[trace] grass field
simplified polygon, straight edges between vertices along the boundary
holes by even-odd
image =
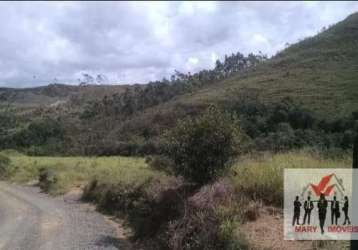
[[[87,183],[93,179],[97,179],[100,182],[105,183],[140,184],[153,177],[165,178],[166,174],[152,169],[146,164],[144,158],[134,157],[121,157],[117,156],[109,157],[37,157],[27,156],[11,151],[6,151],[1,154],[8,156],[11,161],[10,165],[11,172],[10,181],[21,183],[31,182],[37,180],[41,169],[48,169],[54,172],[58,180],[51,191],[52,194],[61,194],[76,186]],[[302,150],[283,153],[273,154],[267,153],[263,153],[256,155],[246,155],[237,160],[232,169],[237,173],[229,177],[236,188],[238,192],[243,192],[252,198],[257,199],[263,199],[270,203],[279,205],[282,197],[283,187],[283,174],[284,168],[342,168],[351,167],[352,163],[352,159],[349,154],[336,158],[328,158],[318,153],[307,150]]]
[[[249,155],[244,157],[234,165],[233,169],[237,174],[231,178],[238,192],[242,192],[244,193],[253,199],[260,199],[269,204],[282,205],[283,193],[283,174],[285,168],[348,168],[352,166],[352,158],[350,154],[344,155],[338,158],[328,158],[316,152],[312,152],[308,150],[302,150],[285,153],[271,154],[267,153],[256,156]]]
[[[10,181],[21,183],[31,182],[37,180],[41,169],[47,169],[53,172],[57,178],[56,182],[49,191],[52,194],[61,194],[67,192],[73,187],[85,184],[94,179],[104,183],[108,183],[139,184],[155,176],[164,176],[164,174],[158,172],[150,169],[145,162],[144,158],[128,157],[32,157],[13,152],[3,152],[3,154],[8,156],[11,160],[10,167],[11,170]]]

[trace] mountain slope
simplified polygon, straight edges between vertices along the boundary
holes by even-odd
[[[239,73],[228,79],[212,84],[208,84],[193,93],[185,94],[164,104],[160,104],[157,108],[166,109],[174,103],[182,103],[190,105],[214,103],[224,101],[229,102],[232,97],[239,92],[252,91],[259,94],[261,99],[267,102],[278,102],[285,97],[290,97],[321,116],[343,117],[358,109],[358,13],[355,13],[323,32],[313,37],[304,40],[287,48],[269,60],[261,64],[253,70]],[[11,103],[23,106],[49,105],[61,101],[65,101],[74,96],[79,97],[83,103],[90,100],[101,99],[105,96],[110,96],[116,93],[123,93],[128,86],[124,85],[73,86],[58,84],[52,84],[48,86],[24,89],[18,89],[0,88],[0,103]]]
[[[336,117],[346,116],[358,109],[358,12],[325,31],[311,38],[306,39],[289,47],[258,67],[252,72],[245,74],[239,74],[231,78],[205,88],[192,95],[183,96],[180,101],[186,103],[210,103],[220,101],[229,101],[233,93],[242,92],[246,90],[254,91],[260,94],[260,98],[268,102],[278,102],[285,97],[291,97],[319,115],[327,117],[331,116]]]
[[[231,111],[237,111],[240,105],[245,108],[247,103],[239,102],[241,97],[252,96],[258,99],[254,106],[255,114],[242,112],[240,118],[244,132],[248,134],[259,149],[270,150],[286,140],[288,148],[302,146],[340,147],[346,149],[350,147],[358,126],[358,111],[358,98],[358,12],[319,34],[291,46],[270,59],[248,68],[221,78],[217,77],[220,71],[209,71],[211,81],[204,81],[197,85],[190,86],[190,81],[186,78],[178,83],[168,83],[158,82],[146,85],[114,86],[82,86],[50,85],[46,87],[27,89],[0,89],[0,103],[11,103],[22,108],[16,112],[21,115],[21,120],[11,119],[5,124],[3,145],[18,147],[30,146],[32,142],[22,141],[23,137],[28,138],[38,127],[42,134],[44,128],[49,128],[48,134],[52,136],[52,125],[57,123],[63,130],[63,136],[44,140],[46,143],[39,144],[40,153],[46,154],[52,151],[69,154],[108,155],[121,154],[125,155],[155,153],[160,146],[160,137],[166,129],[174,127],[178,121],[187,116],[197,116],[211,104],[219,104]],[[6,107],[4,111],[4,117],[10,117],[14,112]],[[295,104],[281,102],[289,96]],[[46,117],[50,119],[42,122],[38,121]],[[59,102],[65,105],[50,105]],[[56,149],[61,146],[62,152]],[[35,109],[25,109],[30,106]]]

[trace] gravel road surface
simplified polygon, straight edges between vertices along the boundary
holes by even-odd
[[[0,182],[0,249],[13,250],[53,250],[62,249],[66,250],[75,249],[123,249],[121,240],[117,239],[116,228],[104,216],[96,212],[88,205],[66,198],[65,196],[54,198],[40,192],[38,188],[34,187],[13,185],[5,182]]]

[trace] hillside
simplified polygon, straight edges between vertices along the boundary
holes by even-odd
[[[242,92],[246,90],[253,91],[260,94],[260,98],[268,102],[279,102],[282,98],[290,96],[311,110],[323,116],[342,117],[348,115],[358,107],[358,13],[355,13],[321,33],[290,46],[249,72],[244,73],[240,72],[228,79],[211,84],[204,85],[200,90],[182,95],[176,102],[187,104],[204,104],[223,101],[229,101],[233,93]],[[8,102],[16,104],[27,105],[49,104],[65,100],[74,95],[81,96],[84,100],[102,99],[105,95],[109,96],[118,93],[122,93],[126,86],[122,85],[75,86],[55,84],[44,87],[21,89],[10,89],[0,88],[0,102]]]
[[[309,109],[324,117],[345,117],[358,109],[358,12],[323,32],[313,37],[304,40],[287,48],[260,66],[253,72],[246,74],[239,74],[231,78],[207,87],[192,95],[183,96],[180,101],[186,103],[210,103],[220,101],[230,101],[233,92],[248,90],[258,92],[263,100],[270,102],[277,102],[288,96],[301,103]]]
[[[4,126],[3,147],[29,147],[36,141],[38,146],[51,145],[51,150],[44,150],[43,155],[52,150],[59,154],[116,155],[150,154],[158,152],[159,139],[165,130],[173,128],[179,120],[189,116],[196,116],[213,103],[230,112],[238,112],[243,130],[251,138],[256,149],[277,151],[310,146],[347,149],[351,148],[355,132],[358,128],[358,31],[358,12],[317,35],[290,46],[270,59],[251,54],[246,57],[239,53],[226,57],[224,62],[218,62],[214,70],[203,70],[193,75],[187,74],[176,74],[172,81],[165,80],[143,85],[81,86],[53,85],[28,89],[0,89],[0,103],[10,103],[17,107],[22,120],[10,119]],[[48,129],[48,133],[40,141],[28,139],[37,133],[35,128]],[[27,124],[45,117],[51,120],[30,127],[33,131],[28,131]],[[61,131],[61,137],[52,131],[53,124]],[[11,112],[7,111],[4,117],[11,117]],[[26,134],[26,140],[22,139]]]
[[[351,145],[350,140],[353,136],[352,131],[358,128],[356,118],[352,118],[352,113],[358,111],[358,12],[317,35],[290,46],[272,58],[247,71],[239,72],[224,80],[206,84],[192,92],[181,94],[163,103],[141,110],[126,118],[120,117],[115,126],[106,132],[104,136],[108,144],[114,138],[120,141],[142,142],[159,135],[167,128],[174,126],[176,121],[188,116],[196,115],[211,104],[222,104],[226,107],[236,105],[237,99],[243,96],[256,96],[260,102],[270,105],[281,105],[283,100],[289,97],[292,101],[300,106],[300,110],[292,113],[300,113],[302,120],[278,120],[272,112],[276,109],[286,109],[286,107],[276,107],[258,112],[262,114],[251,118],[246,115],[241,119],[245,132],[256,135],[260,144],[263,137],[265,142],[270,136],[281,138],[280,123],[289,123],[295,130],[296,138],[304,137],[308,145],[316,145],[325,141],[337,141],[341,144]],[[105,121],[92,123],[95,128],[100,129],[105,124],[110,124],[112,119],[105,115]],[[308,126],[299,124],[305,124],[306,117],[314,117],[314,121]],[[330,134],[327,139],[321,136],[322,130]],[[319,135],[314,138],[310,135],[312,128]],[[272,139],[271,144],[284,143],[280,140]],[[266,123],[265,128],[260,131],[261,122]],[[305,130],[306,135],[299,134],[301,129]],[[272,120],[273,124],[266,124]],[[247,127],[245,123],[250,123]],[[341,135],[337,137],[337,132]]]

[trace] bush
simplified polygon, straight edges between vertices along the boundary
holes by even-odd
[[[4,178],[8,177],[8,176],[10,173],[10,159],[4,155],[0,154],[0,179],[4,179]]]
[[[25,128],[19,131],[14,135],[14,139],[18,147],[23,147],[38,146],[46,144],[51,140],[62,141],[64,136],[64,130],[60,122],[56,120],[46,118],[44,119],[38,119],[33,121]]]
[[[190,118],[181,122],[172,130],[166,134],[166,144],[164,150],[165,155],[174,162],[173,170],[176,175],[181,175],[188,180],[198,184],[204,184],[215,179],[222,174],[229,165],[229,160],[239,152],[240,130],[236,119],[226,113],[223,113],[215,107],[211,107],[202,115],[196,118]]]
[[[240,216],[236,205],[234,191],[231,185],[225,181],[219,181],[212,184],[204,186],[197,192],[188,198],[186,205],[181,217],[169,223],[167,234],[169,245],[169,249],[179,250],[180,249],[230,249],[247,249],[246,242],[242,239],[238,240],[234,232],[238,225],[236,216]]]
[[[153,156],[149,156],[146,158],[146,162],[152,169],[164,172],[168,174],[172,174],[173,164],[173,163],[168,157],[157,155]]]
[[[89,183],[84,190],[83,199],[89,201],[96,202],[101,210],[111,214],[120,215],[125,216],[130,226],[134,231],[134,238],[147,238],[154,237],[170,221],[177,218],[180,214],[182,210],[182,197],[187,189],[180,180],[172,178],[167,184],[161,183],[160,179],[149,179],[142,183],[138,184],[128,184],[122,183],[112,184],[99,182],[96,179]]]
[[[236,217],[241,215],[235,201],[236,197],[233,187],[226,180],[207,185],[197,190],[195,186],[183,183],[179,178],[170,177],[167,181],[163,182],[156,178],[149,179],[141,183],[111,183],[99,181],[95,179],[86,186],[83,196],[84,200],[96,202],[101,210],[114,215],[124,217],[134,234],[134,239],[143,244],[148,249],[246,249],[246,241],[236,238],[237,221]]]
[[[39,172],[39,185],[42,190],[46,192],[48,192],[52,187],[54,185],[57,183],[57,178],[55,173],[54,170],[46,168],[41,168]]]

